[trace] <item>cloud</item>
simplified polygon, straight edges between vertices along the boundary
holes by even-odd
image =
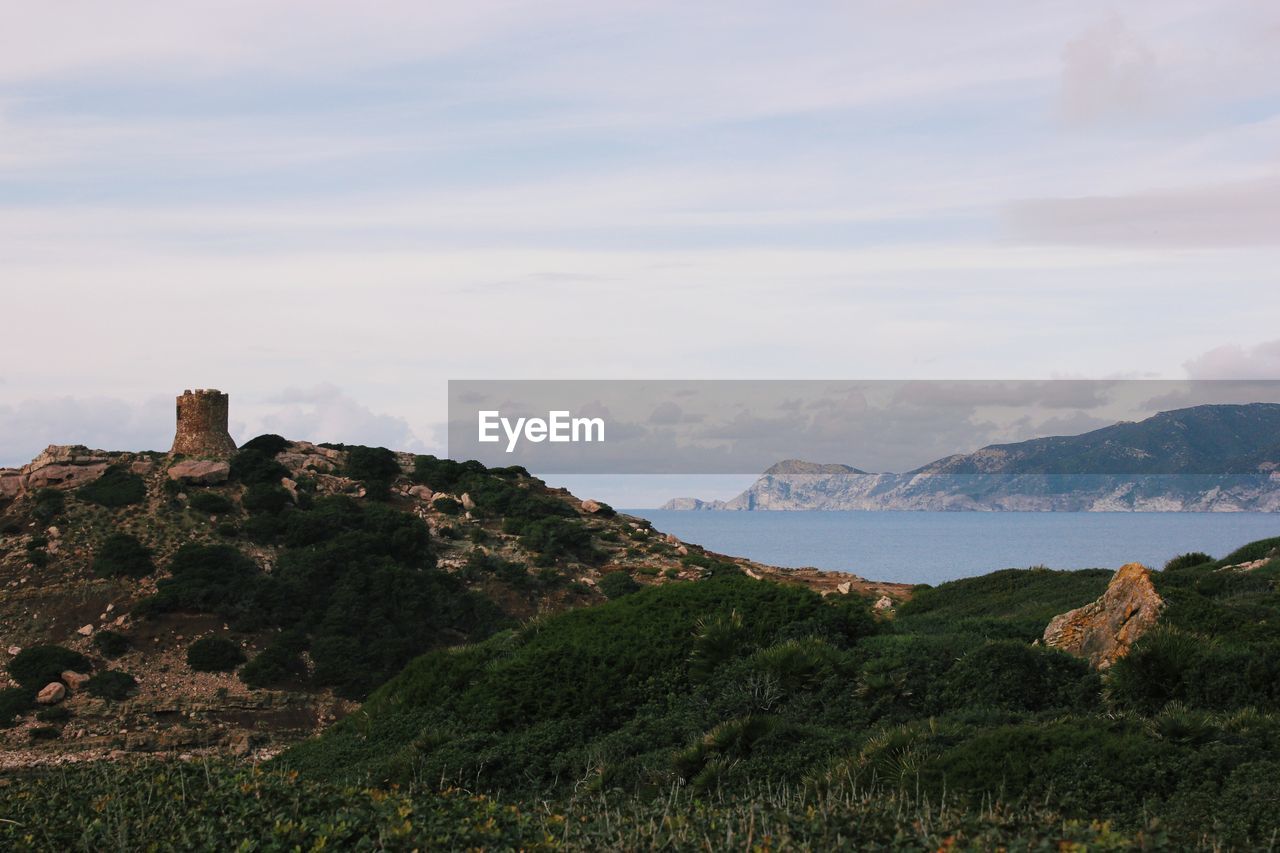
[[[1115,15],[1093,26],[1068,43],[1062,54],[1062,73],[1059,109],[1069,122],[1086,124],[1119,118],[1130,118],[1147,109],[1153,96],[1155,67],[1155,59],[1147,45],[1130,29],[1121,17]]]
[[[173,440],[174,414],[172,397],[153,397],[140,402],[104,397],[77,398],[57,397],[0,405],[0,466],[17,467],[29,461],[49,444],[82,444],[94,449],[113,450],[168,450]]]
[[[404,418],[374,412],[332,384],[320,384],[310,387],[289,389],[268,399],[256,419],[263,431],[277,433],[294,440],[359,444],[387,447],[394,450],[425,452],[432,449],[415,432]],[[251,437],[245,434],[241,440]]]
[[[1247,379],[1280,380],[1280,339],[1250,345],[1234,343],[1219,346],[1185,362],[1184,366],[1189,377],[1196,379]]]
[[[1012,204],[1008,209],[1006,220],[1012,238],[1019,242],[1162,248],[1210,248],[1280,246],[1280,177],[1267,177],[1216,185],[1150,191],[1126,195],[1028,200]]]

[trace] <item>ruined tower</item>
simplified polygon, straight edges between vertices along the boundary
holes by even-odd
[[[228,431],[228,395],[213,389],[198,389],[194,391],[186,390],[177,399],[177,427],[171,454],[178,454],[201,457],[228,457],[235,453],[237,448]]]

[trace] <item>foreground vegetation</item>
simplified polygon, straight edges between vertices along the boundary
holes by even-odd
[[[288,774],[219,765],[150,764],[126,768],[95,766],[63,769],[13,780],[0,788],[0,846],[17,851],[109,851],[206,849],[250,851],[307,850],[523,849],[528,850],[732,849],[903,850],[1042,850],[1046,849],[1179,850],[1157,826],[1127,835],[1104,824],[1065,820],[1045,807],[961,807],[849,787],[820,792],[781,788],[754,792],[751,796],[695,798],[675,791],[649,800],[606,795],[519,803],[461,790],[380,789],[329,785]]]
[[[708,566],[700,582],[617,589],[606,604],[542,618],[470,644],[427,652],[371,694],[362,709],[259,770],[220,764],[100,766],[23,775],[0,788],[0,845],[25,849],[317,849],[629,849],[640,847],[683,849],[1272,849],[1280,834],[1280,538],[1251,544],[1222,559],[1186,554],[1153,576],[1166,605],[1158,626],[1106,673],[1037,642],[1051,617],[1098,598],[1112,573],[1009,570],[919,590],[891,619],[873,616],[866,600],[749,578],[725,563]],[[213,646],[192,650],[204,667],[235,665]],[[42,651],[22,665],[34,671],[61,663]],[[300,510],[281,527],[283,536],[311,510]]]
[[[424,655],[372,695],[362,711],[286,754],[280,762],[309,778],[370,785],[464,785],[531,798],[608,793],[649,801],[675,788],[700,797],[734,796],[779,784],[818,792],[847,785],[978,809],[985,803],[1050,804],[1068,820],[1105,821],[1125,833],[1139,833],[1153,819],[1183,845],[1213,838],[1234,846],[1268,845],[1280,826],[1280,682],[1276,676],[1280,560],[1243,572],[1224,570],[1227,565],[1275,555],[1280,540],[1269,540],[1216,561],[1198,556],[1178,560],[1156,578],[1168,605],[1163,623],[1105,676],[1065,653],[1034,644],[1051,616],[1095,599],[1106,586],[1110,572],[1006,571],[923,590],[891,621],[874,621],[864,602],[753,580],[722,567],[704,582],[655,588],[496,635],[483,643]]]

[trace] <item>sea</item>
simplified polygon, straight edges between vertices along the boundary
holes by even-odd
[[[1053,569],[1114,568],[1135,560],[1157,569],[1178,554],[1199,550],[1218,558],[1251,541],[1280,535],[1280,513],[1140,513],[851,511],[770,511],[748,512],[633,509],[624,511],[650,520],[657,529],[714,551],[784,567],[808,567],[852,573],[874,580],[931,585],[1002,569],[1043,565]]]

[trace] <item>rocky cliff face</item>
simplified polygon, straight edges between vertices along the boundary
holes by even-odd
[[[1096,601],[1055,617],[1046,628],[1043,637],[1045,644],[1088,659],[1091,665],[1099,669],[1106,669],[1129,651],[1135,641],[1156,625],[1164,603],[1151,581],[1151,570],[1139,563],[1130,563],[1118,570],[1105,591]]]
[[[1124,423],[1078,436],[1053,437],[983,448],[973,453],[949,456],[907,473],[869,473],[841,465],[825,465],[789,460],[769,468],[751,488],[729,501],[701,501],[687,497],[668,502],[663,509],[706,510],[1151,511],[1280,511],[1280,404],[1255,404],[1240,406],[1204,406],[1157,415],[1139,423]]]

